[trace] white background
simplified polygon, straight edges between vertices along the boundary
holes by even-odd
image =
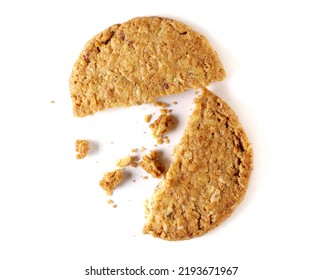
[[[101,277],[85,276],[85,269],[91,266],[98,268],[105,266],[112,268],[135,267],[176,269],[180,266],[239,266],[237,276],[217,278],[225,279],[323,279],[322,264],[322,207],[323,186],[322,179],[323,157],[322,120],[323,70],[322,9],[318,1],[190,1],[119,0],[115,1],[1,1],[0,8],[0,96],[1,146],[0,161],[0,279],[97,279]],[[115,209],[107,204],[107,197],[98,184],[104,172],[114,169],[115,160],[130,153],[132,148],[155,148],[150,130],[143,120],[145,114],[156,112],[154,118],[158,117],[158,108],[148,105],[122,109],[113,109],[82,119],[73,118],[68,82],[73,64],[87,40],[110,25],[144,15],[158,15],[180,20],[206,36],[217,51],[227,71],[227,80],[209,86],[236,111],[254,147],[254,170],[246,198],[231,217],[219,227],[203,237],[181,242],[167,242],[141,233],[144,220],[143,201],[151,195],[159,180],[153,179],[143,180],[144,170],[129,168],[126,181],[116,190],[112,199],[119,205]],[[171,107],[179,123],[170,135],[171,144],[157,147],[164,152],[164,158],[169,161],[172,148],[179,140],[193,106],[194,90],[162,100],[179,102]],[[96,146],[90,156],[80,161],[75,160],[75,139],[91,139]],[[148,277],[152,279],[180,279],[174,272],[171,277]],[[104,277],[108,279],[125,279],[120,277]]]

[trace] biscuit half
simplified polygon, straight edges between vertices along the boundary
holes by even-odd
[[[171,19],[156,17],[137,17],[125,23],[111,26],[88,41],[74,65],[70,79],[70,91],[73,102],[74,116],[81,117],[93,114],[98,111],[111,107],[128,106],[151,102],[157,97],[183,92],[188,89],[207,85],[214,81],[222,81],[225,77],[225,72],[217,54],[210,45],[206,38],[186,25]]]
[[[173,155],[174,160],[164,178],[156,189],[152,197],[146,201],[146,223],[143,231],[156,237],[171,240],[179,240],[188,239],[202,235],[213,229],[227,219],[244,197],[253,167],[252,161],[253,157],[251,145],[237,117],[231,108],[221,99],[206,89],[202,87],[202,95],[195,100],[196,107],[190,119],[184,134]]]

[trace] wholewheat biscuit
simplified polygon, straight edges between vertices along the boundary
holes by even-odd
[[[183,23],[170,19],[158,17],[139,17],[122,24],[113,25],[91,39],[85,46],[74,65],[70,79],[70,91],[73,103],[74,116],[81,117],[93,114],[98,111],[111,107],[127,106],[153,102],[156,97],[179,93],[191,88],[197,88],[203,85],[207,85],[214,81],[219,81],[225,79],[225,72],[216,52],[211,47],[207,39]]]
[[[213,229],[227,219],[244,197],[252,169],[252,149],[247,137],[237,117],[231,108],[222,100],[206,89],[202,87],[202,95],[195,100],[196,106],[181,140],[174,152],[174,161],[152,196],[146,203],[146,223],[143,231],[156,237],[171,240],[182,240],[200,236]]]

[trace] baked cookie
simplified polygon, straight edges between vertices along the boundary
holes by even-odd
[[[195,100],[196,107],[190,119],[184,134],[173,155],[174,160],[164,178],[156,189],[152,197],[146,201],[146,223],[143,231],[154,236],[169,240],[183,240],[203,235],[217,226],[228,218],[243,198],[246,192],[249,179],[252,169],[252,148],[245,133],[232,109],[222,100],[206,89],[202,87],[202,95]]]
[[[82,117],[110,107],[128,106],[152,102],[156,97],[179,93],[191,88],[197,88],[203,85],[207,85],[214,81],[219,81],[225,79],[225,72],[216,52],[211,47],[207,39],[184,24],[171,19],[156,17],[139,17],[122,24],[113,25],[97,35],[86,44],[75,64],[70,79],[70,91],[73,102],[74,116]]]

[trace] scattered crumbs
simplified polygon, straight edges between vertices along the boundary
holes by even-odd
[[[133,148],[131,151],[133,153],[135,153],[139,150],[137,148]]]
[[[151,114],[147,114],[146,116],[145,114],[144,121],[147,123],[149,123],[152,117],[152,115]]]
[[[142,177],[144,180],[148,179],[148,176],[144,176]]]
[[[156,138],[161,136],[165,134],[170,130],[174,123],[172,115],[163,113],[151,124],[149,126],[152,130],[153,136]]]
[[[110,205],[114,203],[114,201],[110,199],[106,202]]]
[[[142,146],[141,150],[139,151],[142,152],[146,150],[146,148]]]
[[[111,196],[112,194],[112,190],[119,184],[120,184],[123,179],[122,170],[123,169],[118,169],[111,172],[106,172],[101,180],[99,184],[106,192],[108,196]]]
[[[112,206],[113,208],[117,208],[117,204],[113,204]]]
[[[170,141],[168,137],[169,136],[164,136],[164,142],[168,144],[170,143]]]
[[[146,172],[150,174],[155,178],[159,178],[163,175],[165,171],[165,167],[163,163],[160,162],[159,154],[155,151],[151,151],[150,153],[143,156],[142,160],[139,164]]]
[[[126,157],[119,159],[116,161],[116,165],[121,168],[125,167],[129,165],[131,163],[132,159],[128,154]]]
[[[53,100],[51,100],[50,103],[53,104],[56,102]]]
[[[77,159],[81,159],[87,156],[90,149],[90,144],[88,140],[78,140],[80,139],[76,140],[75,147],[77,153],[76,157]]]
[[[154,107],[161,106],[163,108],[169,107],[168,106],[168,104],[164,102],[160,101],[155,101],[153,105],[156,106]]]
[[[176,105],[179,103],[176,101],[174,101],[173,104]]]

